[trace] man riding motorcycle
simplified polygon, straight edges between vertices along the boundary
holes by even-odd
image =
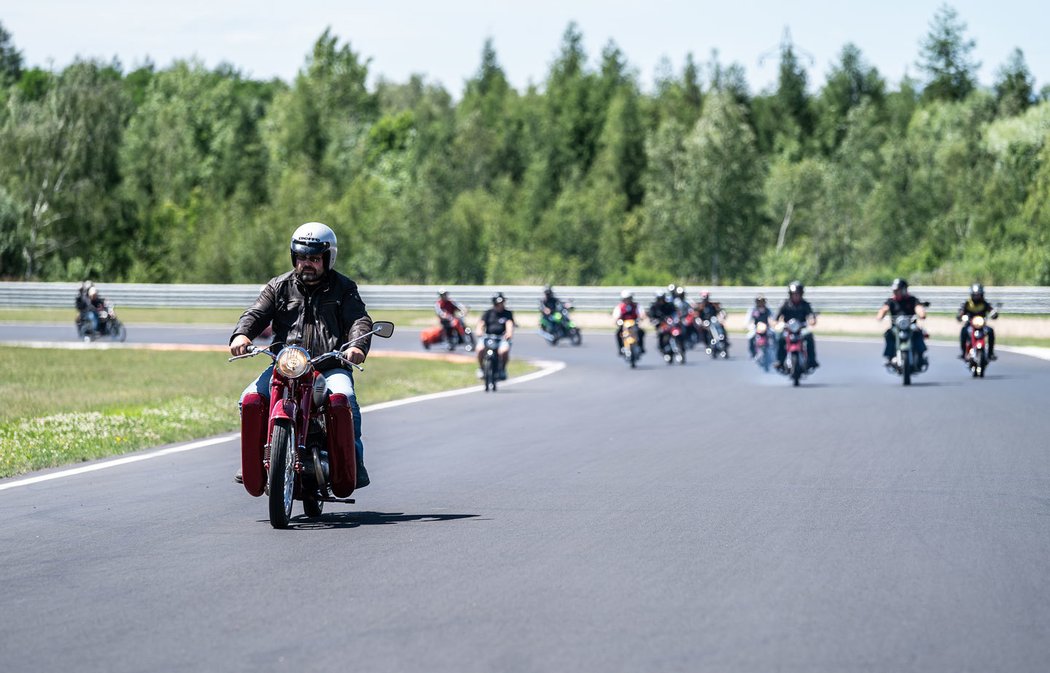
[[[789,296],[779,309],[775,317],[778,323],[785,323],[793,319],[812,325],[816,324],[816,315],[808,301],[803,299],[805,287],[801,282],[796,280],[787,285]],[[816,359],[814,338],[811,333],[805,336],[805,345],[808,356],[808,370],[816,369],[819,365]],[[786,354],[786,339],[777,339],[777,358],[774,366],[778,370],[782,370]]]
[[[877,320],[881,321],[886,316],[887,312],[891,315],[891,320],[899,316],[916,316],[921,319],[925,319],[926,315],[925,308],[919,300],[908,292],[908,282],[902,278],[896,278],[891,285],[892,296],[886,300],[877,313]],[[914,329],[912,333],[912,349],[915,354],[921,356],[922,362],[926,363],[926,347],[921,329]],[[885,343],[884,354],[888,365],[892,364],[896,348],[892,325],[884,334]]]
[[[713,302],[710,298],[710,292],[705,290],[701,292],[698,300],[692,307],[696,314],[699,321],[698,328],[700,342],[703,344],[709,344],[712,337],[710,330],[703,325],[703,321],[708,321],[714,318],[724,319],[724,313],[719,302]],[[728,335],[725,336],[728,344]]]
[[[462,316],[463,312],[462,307],[449,298],[449,294],[445,289],[441,289],[438,293],[438,298],[435,304],[435,312],[439,319],[445,338],[447,346],[450,350],[454,348],[459,335],[453,324],[453,320],[458,316]]]
[[[677,310],[672,302],[668,299],[668,295],[663,292],[657,291],[653,302],[650,306],[647,313],[650,320],[657,328],[666,318],[672,318],[678,315]],[[662,352],[667,345],[669,335],[667,332],[657,329],[659,352]]]
[[[640,307],[634,300],[632,291],[624,290],[621,293],[621,301],[613,311],[612,316],[615,321],[634,320],[636,324],[638,334],[639,348],[641,353],[645,354],[645,332],[640,325],[642,314]],[[623,342],[621,329],[618,325],[615,331],[618,352],[622,350],[623,346]]]
[[[330,227],[318,222],[309,222],[298,227],[292,235],[289,246],[293,270],[271,279],[262,289],[254,304],[244,312],[234,329],[229,344],[231,355],[245,355],[255,339],[272,323],[274,343],[298,343],[314,355],[331,351],[370,332],[373,324],[355,282],[334,270],[338,250],[337,237]],[[363,461],[364,448],[361,438],[361,411],[355,394],[352,371],[337,362],[323,370],[329,394],[346,395],[352,413],[357,464],[357,489],[371,483]],[[272,363],[241,394],[241,406],[249,394],[256,393],[268,401],[273,367]],[[372,339],[368,335],[343,352],[343,356],[356,365],[364,362]]]
[[[84,280],[79,290],[75,301],[76,307],[79,313],[80,320],[89,324],[91,334],[97,334],[99,331],[99,311],[103,309],[105,305],[105,301],[98,293],[98,291],[90,280]]]
[[[984,298],[984,286],[979,283],[975,283],[971,286],[969,299],[963,303],[957,314],[956,319],[960,321],[966,318],[960,334],[960,344],[962,352],[960,358],[965,360],[967,353],[967,343],[969,339],[969,332],[970,320],[975,317],[994,318],[998,316],[997,310]],[[994,360],[998,359],[994,352],[995,344],[995,338],[994,331],[986,321],[984,328],[988,336],[988,360]]]
[[[498,349],[500,357],[500,380],[506,380],[506,370],[515,326],[513,313],[506,308],[504,294],[498,293],[492,297],[492,307],[480,316],[475,332],[486,335],[496,335],[502,337]],[[477,351],[478,366],[477,375],[479,379],[484,378],[484,363],[485,349],[478,346]]]
[[[756,354],[755,347],[755,330],[758,323],[764,323],[768,328],[772,319],[772,311],[768,308],[766,297],[762,294],[758,294],[755,299],[755,304],[748,314],[746,320],[746,325],[748,329],[749,339],[748,344],[751,357],[754,358]]]

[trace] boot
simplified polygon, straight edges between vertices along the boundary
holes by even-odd
[[[362,488],[367,486],[371,483],[366,469],[362,461],[358,461],[356,471],[356,475],[357,479],[355,488]]]
[[[239,484],[243,484],[243,477],[242,468],[238,468],[235,474],[233,481]]]

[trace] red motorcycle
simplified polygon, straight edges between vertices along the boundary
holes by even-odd
[[[241,412],[241,451],[243,484],[247,493],[257,497],[267,492],[271,525],[275,528],[288,528],[294,500],[302,500],[305,514],[309,517],[321,516],[324,502],[355,503],[350,497],[357,482],[354,423],[348,398],[341,394],[327,395],[327,382],[317,366],[335,360],[346,366],[364,370],[342,356],[343,351],[371,334],[386,338],[393,334],[394,324],[378,320],[370,333],[356,338],[336,350],[312,357],[304,347],[286,344],[276,352],[251,346],[247,354],[229,358],[229,362],[261,354],[271,357],[274,362],[269,401],[257,393],[250,393],[244,399]]]
[[[781,371],[791,379],[794,386],[800,386],[800,379],[809,372],[809,357],[806,345],[806,337],[809,333],[808,327],[801,321],[792,318],[785,326],[781,337],[785,340],[786,357]]]
[[[989,361],[988,356],[988,335],[986,318],[977,314],[971,318],[964,316],[963,320],[968,321],[967,332],[967,340],[965,361],[974,378],[984,378]]]
[[[676,316],[663,319],[659,324],[658,331],[660,336],[661,350],[666,364],[678,363],[685,364],[685,332],[680,318]]]
[[[475,338],[470,328],[465,325],[464,318],[466,310],[462,314],[458,314],[450,318],[452,333],[452,341],[447,340],[444,326],[440,325],[422,331],[420,336],[422,346],[427,349],[434,345],[445,342],[448,351],[454,350],[457,345],[463,345],[466,351],[473,351],[475,347]]]

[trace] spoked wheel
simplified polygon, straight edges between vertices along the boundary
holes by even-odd
[[[272,435],[270,474],[269,509],[271,524],[274,528],[283,529],[288,527],[292,509],[295,477],[294,470],[295,438],[289,421],[283,419],[275,422]]]
[[[316,518],[321,516],[323,512],[324,502],[311,497],[303,497],[303,503],[304,511],[307,516]]]

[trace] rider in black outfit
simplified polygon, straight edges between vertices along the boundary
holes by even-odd
[[[786,322],[795,319],[803,323],[815,324],[816,316],[810,304],[802,298],[804,293],[804,285],[799,281],[794,281],[788,285],[789,297],[780,308],[775,318],[778,322]],[[816,369],[819,365],[816,358],[815,349],[815,342],[811,333],[805,336],[805,342],[808,355],[809,369]],[[782,338],[777,340],[777,359],[775,366],[778,370],[782,369],[784,360],[786,356],[786,339]]]
[[[664,348],[667,344],[669,337],[668,333],[659,329],[659,325],[667,318],[673,317],[678,313],[672,301],[668,301],[668,295],[662,292],[657,292],[654,301],[649,308],[647,314],[654,325],[658,336],[658,347],[660,352],[663,352]]]
[[[500,336],[501,340],[498,349],[500,360],[500,371],[498,376],[502,380],[506,379],[506,366],[508,361],[515,326],[513,313],[506,308],[504,294],[498,293],[492,297],[492,307],[482,314],[477,325],[477,330],[483,334]],[[478,367],[478,377],[483,378],[483,361],[485,349],[479,347],[477,351]]]
[[[917,298],[908,292],[908,282],[902,278],[896,278],[891,285],[892,296],[886,300],[877,313],[877,319],[881,321],[888,311],[892,320],[901,315],[908,316],[916,315],[923,320],[926,316],[925,308]],[[888,365],[895,355],[895,342],[892,326],[884,332],[885,344],[884,355]],[[925,355],[926,348],[921,328],[912,331],[912,347],[915,353],[923,356],[923,364],[926,360]]]
[[[967,319],[960,333],[960,345],[962,352],[959,358],[966,359],[966,348],[969,337],[969,321],[976,316],[981,316],[985,318],[996,318],[998,314],[996,309],[984,299],[984,286],[979,283],[974,283],[970,289],[970,298],[962,305],[957,314],[957,320],[962,320],[965,315]],[[984,328],[988,336],[988,360],[998,359],[994,352],[995,346],[995,331],[986,323]]]

